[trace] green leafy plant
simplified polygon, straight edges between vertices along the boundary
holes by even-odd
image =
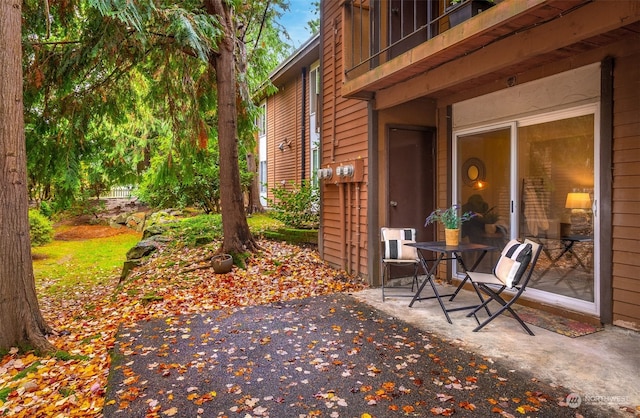
[[[443,224],[446,229],[458,229],[462,223],[467,221],[476,216],[476,213],[470,211],[460,214],[460,205],[455,204],[446,209],[441,209],[439,208],[435,210],[426,218],[425,225],[426,226],[432,223],[439,222]]]
[[[292,183],[291,188],[286,188],[284,185],[271,189],[274,199],[268,201],[273,210],[272,214],[274,218],[283,222],[288,227],[309,229],[317,228],[319,221],[319,198],[317,188],[313,186],[311,182],[305,180],[300,184]]]
[[[29,221],[31,242],[32,246],[40,246],[51,242],[53,235],[53,229],[51,221],[38,210],[32,208],[29,212]]]

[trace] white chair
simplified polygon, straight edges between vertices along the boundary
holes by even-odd
[[[411,294],[394,294],[394,296],[413,297],[418,285],[418,269],[421,264],[416,248],[404,244],[408,243],[415,242],[416,236],[416,230],[413,228],[391,228],[383,227],[381,230],[382,254],[382,297],[384,303],[385,297],[385,288],[390,278],[390,266],[413,266],[414,269],[412,281]]]
[[[517,240],[511,240],[502,251],[492,273],[467,272],[476,287],[489,297],[481,304],[466,316],[474,316],[478,325],[473,331],[478,331],[498,316],[507,311],[517,320],[527,333],[533,336],[534,334],[524,322],[511,307],[519,298],[525,290],[529,281],[538,258],[542,249],[542,245],[533,241],[526,239],[523,244]],[[477,312],[486,307],[490,301],[497,301],[501,306],[497,311],[492,314],[481,324],[477,317]],[[515,291],[507,302],[500,294],[507,289]]]

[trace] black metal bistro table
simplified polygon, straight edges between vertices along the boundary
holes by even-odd
[[[449,301],[453,301],[466,282],[470,281],[474,289],[480,300],[480,304],[484,302],[482,295],[468,275],[467,271],[474,271],[482,260],[488,251],[497,250],[497,247],[482,244],[468,243],[461,243],[455,246],[448,246],[443,242],[418,242],[404,244],[416,248],[422,265],[427,274],[426,278],[418,288],[409,306],[411,308],[416,301],[437,298],[448,322],[452,323],[448,313],[450,312],[475,308],[479,305],[459,307],[447,309],[442,300],[443,297],[450,297]],[[440,263],[448,260],[455,260],[465,274],[464,278],[453,293],[444,295],[439,294],[433,280],[434,275]],[[470,252],[478,252],[479,254],[471,268],[467,268],[462,257],[462,253],[468,253]],[[431,286],[434,293],[434,296],[421,297],[420,294],[428,282]],[[434,259],[425,259],[423,252],[434,252],[438,256]],[[428,262],[434,262],[429,269]]]

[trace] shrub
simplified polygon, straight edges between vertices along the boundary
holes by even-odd
[[[29,212],[29,219],[31,243],[32,246],[38,246],[43,245],[51,241],[53,237],[53,227],[50,220],[36,209],[31,209]]]
[[[40,201],[40,206],[39,210],[41,214],[50,219],[52,217],[53,213],[53,209],[50,203],[46,201],[42,201],[41,203]]]
[[[274,199],[268,201],[273,210],[273,217],[281,221],[287,226],[295,228],[304,228],[306,229],[317,228],[319,224],[319,211],[318,213],[319,202],[318,189],[312,185],[310,181],[304,181],[300,184],[292,183],[289,189],[284,186],[280,186],[271,189]]]

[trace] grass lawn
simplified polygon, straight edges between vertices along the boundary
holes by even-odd
[[[104,284],[106,280],[110,280],[119,275],[126,257],[127,251],[134,246],[141,238],[141,233],[128,232],[110,236],[79,240],[60,241],[56,240],[43,246],[32,248],[34,274],[40,289],[53,296],[67,291],[76,286],[92,286]]]
[[[84,225],[79,227],[60,225],[55,231],[57,237],[72,237],[64,240],[56,239],[49,244],[32,248],[34,273],[39,290],[51,296],[61,296],[76,287],[90,287],[105,284],[119,276],[128,251],[141,239],[142,234],[128,229],[105,234],[109,227]],[[220,238],[222,233],[221,215],[199,215],[182,219],[172,223],[170,234],[177,245],[195,246],[201,236],[208,242]],[[247,218],[252,234],[261,235],[265,231],[278,229],[284,225],[265,214],[255,214]]]

